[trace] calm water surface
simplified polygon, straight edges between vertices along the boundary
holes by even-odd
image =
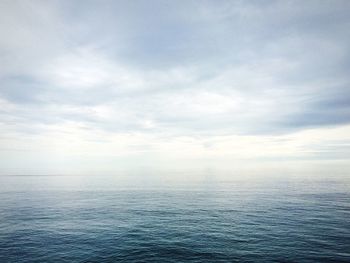
[[[24,176],[1,176],[0,181],[0,262],[178,262],[350,262],[350,180],[345,178],[331,178],[247,179],[215,181],[211,180],[175,183],[149,183],[135,179],[135,183],[121,183],[112,177]]]

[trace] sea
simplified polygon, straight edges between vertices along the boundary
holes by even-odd
[[[142,177],[133,177],[125,181],[115,176],[43,176],[9,176],[0,176],[0,262],[5,263],[44,262],[337,262],[350,262],[350,176],[309,176],[287,177],[282,175],[269,178],[265,176],[219,179],[207,178],[192,180],[186,175],[180,180],[151,180]]]

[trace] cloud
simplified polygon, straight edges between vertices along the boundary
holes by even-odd
[[[178,1],[174,2],[150,1],[127,2],[123,1],[1,1],[0,6],[0,118],[2,137],[21,136],[28,138],[34,134],[37,142],[43,143],[49,135],[48,130],[64,130],[68,127],[90,132],[89,140],[104,141],[98,134],[102,133],[107,141],[119,136],[124,139],[139,134],[142,138],[139,144],[127,139],[129,146],[122,148],[127,152],[131,149],[155,150],[146,142],[163,142],[159,152],[167,151],[163,139],[173,140],[184,148],[192,149],[192,143],[183,144],[179,138],[201,138],[201,152],[212,150],[218,146],[210,140],[221,136],[230,144],[227,136],[239,136],[235,140],[245,140],[246,136],[256,137],[257,142],[266,136],[282,137],[318,129],[346,127],[350,123],[349,61],[350,37],[348,33],[350,5],[348,1],[327,1],[250,2],[242,1]],[[245,144],[251,156],[255,149],[252,144]],[[76,136],[79,142],[83,137]]]

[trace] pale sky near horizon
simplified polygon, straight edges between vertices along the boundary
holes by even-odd
[[[350,161],[350,1],[157,1],[67,1],[26,1],[0,0],[0,174],[113,174],[121,170],[146,169],[156,170],[207,169],[247,170],[271,167],[281,170],[287,168],[337,167],[337,172],[347,173]]]

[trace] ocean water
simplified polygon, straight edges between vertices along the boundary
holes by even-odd
[[[272,179],[256,178],[229,180],[204,180],[173,182],[150,182],[135,178],[134,182],[124,183],[112,177],[62,176],[1,176],[0,181],[0,262],[201,262],[350,262],[350,178],[283,178]]]

